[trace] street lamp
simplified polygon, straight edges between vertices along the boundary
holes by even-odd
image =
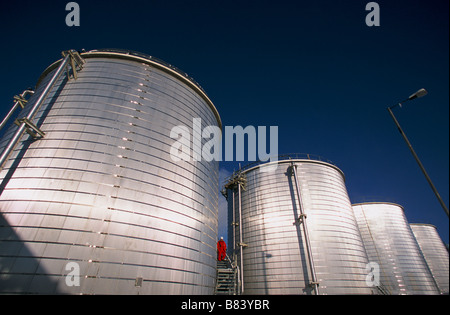
[[[428,94],[428,92],[423,88],[419,90],[413,94],[408,98],[408,100],[412,100],[416,98],[420,98]]]
[[[437,198],[439,202],[448,216],[449,216],[449,211],[431,180],[419,158],[415,152],[411,144],[406,136],[397,120],[391,110],[397,106],[402,107],[403,104],[408,101],[425,96],[428,92],[422,88],[413,94],[407,99],[399,103],[389,107],[387,109],[391,116],[399,131],[406,143],[427,180],[429,184]]]

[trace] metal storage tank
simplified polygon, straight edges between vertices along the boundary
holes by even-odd
[[[249,294],[377,294],[376,288],[367,286],[365,279],[368,260],[356,221],[354,217],[345,184],[344,173],[334,165],[309,155],[279,156],[278,161],[245,168],[235,174],[226,185],[229,208],[229,243],[239,268],[241,293]],[[276,170],[261,171],[276,166]]]
[[[405,216],[403,207],[393,203],[372,202],[368,203],[354,204],[352,207],[356,217],[370,262],[374,262],[378,264],[381,285],[387,294],[395,295],[420,294],[439,294],[436,285]]]
[[[449,253],[445,245],[441,239],[435,226],[430,224],[409,224],[412,230],[421,250],[439,289],[442,294],[449,294]]]
[[[218,225],[218,161],[173,161],[170,156],[170,149],[175,140],[169,137],[172,128],[177,125],[192,126],[194,118],[201,118],[203,124],[221,127],[219,114],[211,101],[199,85],[185,73],[166,63],[144,54],[120,50],[94,50],[80,54],[74,51],[63,52],[64,58],[49,66],[38,81],[36,90],[20,114],[19,127],[12,124],[2,139],[0,152],[10,149],[0,174],[0,293],[73,294],[213,294],[216,274],[216,245]],[[15,145],[11,142],[19,128],[28,132]]]

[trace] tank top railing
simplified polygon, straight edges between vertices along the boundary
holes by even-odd
[[[273,159],[273,162],[278,162],[292,160],[307,160],[324,162],[335,166],[337,165],[333,162],[318,155],[306,153],[287,153],[289,154],[278,155],[274,160],[272,156],[270,159]],[[238,170],[233,172],[233,174],[224,180],[224,183],[227,183],[239,173],[241,173],[252,168],[269,162],[269,160],[263,161],[259,160],[245,165]]]

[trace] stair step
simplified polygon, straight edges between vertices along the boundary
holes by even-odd
[[[236,276],[235,270],[232,267],[231,263],[228,259],[221,261],[217,261],[217,273],[215,293],[217,295],[230,295],[235,294]]]

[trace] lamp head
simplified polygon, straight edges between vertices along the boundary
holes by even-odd
[[[413,94],[407,99],[409,100],[413,100],[413,99],[422,97],[428,94],[428,92],[423,88],[419,90]]]

